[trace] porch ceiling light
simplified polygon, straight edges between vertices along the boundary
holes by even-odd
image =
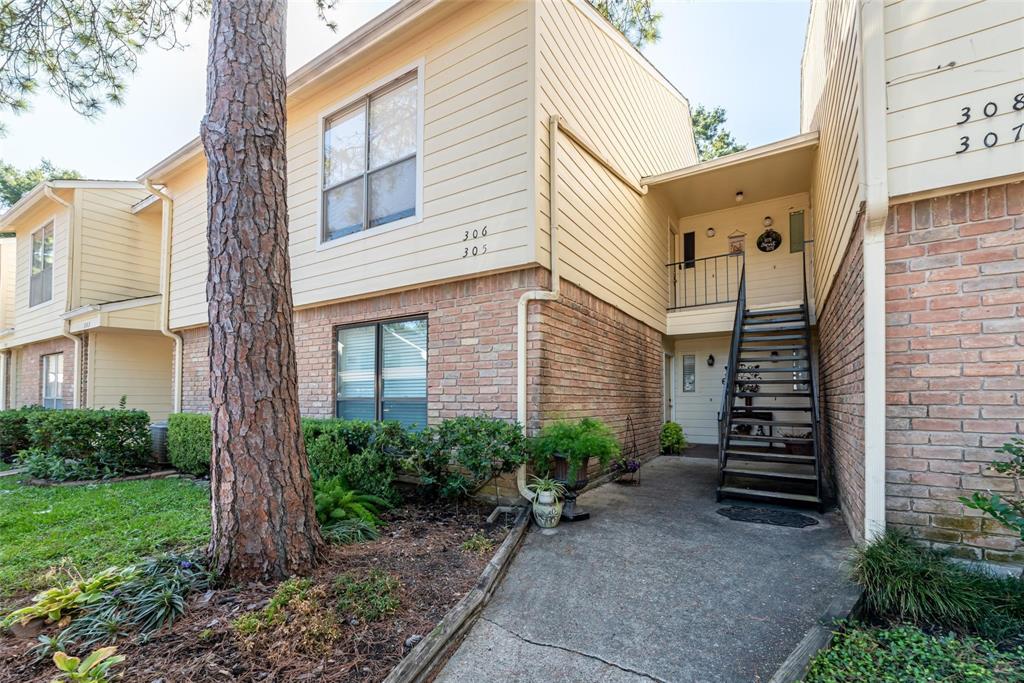
[[[735,200],[737,203],[742,202],[744,198],[744,194],[743,191],[737,191],[735,195]]]
[[[763,226],[767,228],[772,226],[774,222],[772,217],[770,216],[765,216],[762,221],[763,225]]]
[[[716,232],[714,227],[708,227],[706,231],[706,234],[708,238],[712,238],[715,236]]]

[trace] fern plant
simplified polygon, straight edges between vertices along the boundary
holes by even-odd
[[[348,520],[359,520],[375,530],[380,522],[379,515],[391,506],[387,501],[380,497],[364,493],[348,488],[340,477],[319,481],[314,484],[315,507],[318,519],[322,527]]]

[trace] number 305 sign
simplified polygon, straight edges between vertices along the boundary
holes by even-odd
[[[1022,133],[1024,129],[1024,122],[1003,130],[989,130],[979,139],[972,140],[970,136],[964,135],[960,137],[960,145],[955,154],[960,154],[980,146],[991,148],[998,144],[1003,132],[1003,141],[1018,142],[1024,140]],[[957,121],[958,125],[965,124],[973,120],[990,119],[996,116],[1000,111],[1000,103],[993,101],[989,101],[981,108],[980,112],[973,110],[971,106],[964,106],[961,110],[961,118]],[[1024,111],[1024,93],[1018,93],[1008,105],[1011,110],[1019,112]]]

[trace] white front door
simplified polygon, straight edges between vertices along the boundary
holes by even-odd
[[[664,422],[673,421],[673,358],[672,354],[665,353],[664,358],[663,397],[664,402],[663,417]]]

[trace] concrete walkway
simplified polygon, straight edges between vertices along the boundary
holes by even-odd
[[[722,505],[714,503],[717,461],[663,456],[643,467],[641,487],[609,484],[579,497],[581,506],[592,513],[590,521],[560,525],[552,536],[532,529],[500,589],[436,681],[451,683],[568,681],[591,682],[649,681],[727,683],[767,680],[845,583],[841,566],[850,545],[849,536],[838,515],[807,512],[821,524],[800,529],[733,521],[715,513]]]

